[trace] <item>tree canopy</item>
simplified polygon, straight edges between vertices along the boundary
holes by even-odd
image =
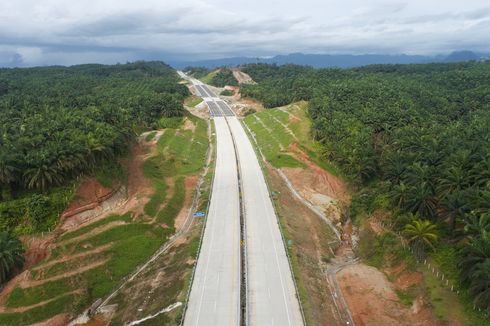
[[[100,65],[84,65],[69,67],[49,67],[22,69],[0,69],[0,163],[0,188],[11,191],[24,188],[44,190],[53,185],[58,185],[97,165],[99,161],[113,158],[124,151],[133,135],[132,128],[137,124],[150,126],[162,116],[178,116],[183,114],[182,99],[189,94],[187,88],[178,84],[178,77],[172,68],[160,62],[138,62],[129,64],[108,66]]]
[[[309,100],[309,113],[313,122],[312,135],[324,145],[324,158],[337,163],[344,173],[360,185],[376,182],[391,200],[394,207],[404,212],[448,226],[450,237],[459,240],[466,230],[472,230],[471,246],[463,241],[457,244],[465,248],[463,255],[473,252],[488,256],[488,246],[482,245],[486,241],[466,223],[479,226],[488,224],[479,221],[489,215],[490,206],[490,62],[467,62],[454,64],[399,65],[376,65],[347,70],[333,69],[319,69],[290,65],[281,66],[260,64],[246,65],[243,70],[259,83],[255,85],[244,85],[241,90],[242,95],[252,97],[262,101],[266,107],[282,106],[297,100]],[[490,311],[489,290],[487,280],[473,284],[469,278],[483,277],[483,269],[490,276],[489,264],[487,259],[479,263],[477,272],[464,274],[463,280],[470,286],[478,304]],[[466,268],[475,261],[466,259],[462,263]]]

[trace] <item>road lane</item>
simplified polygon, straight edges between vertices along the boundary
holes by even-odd
[[[228,326],[239,325],[240,319],[240,238],[238,180],[234,147],[229,129],[224,117],[214,117],[216,130],[217,152],[215,174],[212,195],[199,257],[196,268],[184,322],[185,326]]]
[[[227,120],[234,138],[239,161],[242,184],[242,192],[245,217],[247,258],[247,284],[248,288],[247,297],[247,317],[250,325],[266,326],[281,325],[304,325],[290,267],[281,235],[277,219],[265,180],[254,149],[242,126],[236,117],[228,117]]]
[[[280,325],[298,326],[304,325],[286,253],[276,217],[262,171],[252,146],[242,126],[226,103],[219,99],[202,83],[191,79],[196,89],[203,97],[207,97],[206,102],[215,121],[218,147],[216,171],[208,219],[185,318],[184,325],[214,325],[219,326],[238,325],[240,317],[239,311],[240,297],[239,283],[240,273],[238,177],[236,170],[235,150],[233,145],[232,133],[238,154],[243,189],[242,196],[246,222],[247,270],[247,319],[249,325],[267,326]],[[227,185],[230,192],[222,189]],[[222,213],[223,208],[231,213]],[[234,217],[227,219],[226,214]]]

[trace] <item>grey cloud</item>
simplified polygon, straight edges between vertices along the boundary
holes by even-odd
[[[444,52],[463,47],[475,50],[490,51],[488,40],[490,33],[490,9],[484,0],[469,0],[460,6],[456,1],[449,0],[447,8],[437,0],[413,0],[409,2],[381,0],[344,0],[339,3],[332,0],[304,0],[300,3],[253,1],[253,5],[248,2],[225,2],[221,0],[181,0],[177,2],[166,0],[143,0],[138,3],[128,0],[99,0],[93,8],[77,3],[75,8],[64,0],[51,0],[43,6],[39,5],[45,0],[24,0],[17,4],[12,2],[7,10],[0,2],[0,65],[11,62],[14,55],[25,65],[86,62],[90,61],[111,62],[141,59],[184,58],[213,58],[225,56],[259,56],[293,52],[372,53],[398,53],[403,52],[428,54]]]

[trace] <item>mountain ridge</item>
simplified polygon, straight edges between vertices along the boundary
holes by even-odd
[[[316,54],[294,53],[283,55],[276,55],[272,57],[234,57],[215,59],[192,61],[168,61],[170,65],[177,69],[181,69],[190,66],[197,66],[209,68],[214,68],[222,66],[234,66],[252,63],[285,64],[309,65],[315,68],[326,68],[330,67],[345,68],[350,68],[374,64],[414,64],[433,63],[456,62],[476,60],[487,60],[490,55],[466,50],[454,51],[447,55],[426,56],[422,55],[394,54],[363,54],[359,55],[345,54]]]

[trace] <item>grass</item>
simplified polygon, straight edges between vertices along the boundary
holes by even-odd
[[[218,74],[219,70],[215,70],[200,78],[201,81],[206,84],[210,84],[213,78]]]
[[[234,92],[230,90],[226,89],[224,90],[219,94],[222,96],[233,96],[234,94]]]
[[[89,302],[107,295],[114,286],[118,284],[120,279],[132,271],[164,243],[169,233],[160,227],[140,223],[120,226],[101,233],[79,243],[62,248],[63,254],[68,254],[83,251],[85,247],[95,247],[114,241],[114,245],[104,252],[104,255],[111,257],[106,264],[79,274],[73,277],[60,279],[24,289],[17,287],[13,290],[6,303],[6,307],[17,307],[28,306],[57,296],[81,287],[86,289]]]
[[[157,132],[155,131],[151,131],[153,132],[148,133],[145,138],[145,141],[148,142],[154,139],[155,136]]]
[[[48,300],[54,297],[61,295],[66,292],[71,290],[73,287],[70,283],[68,279],[63,279],[55,281],[49,282],[39,286],[23,289],[17,286],[11,293],[6,303],[6,307],[16,307],[29,306],[37,303],[41,301]]]
[[[74,182],[68,185],[51,188],[45,193],[41,195],[37,194],[35,190],[25,190],[18,194],[15,199],[9,200],[4,200],[0,202],[0,230],[11,232],[15,236],[25,235],[39,233],[53,230],[58,222],[61,214],[69,204],[75,193],[76,183]],[[39,219],[31,215],[33,208],[38,208],[35,210],[43,216]],[[38,203],[39,198],[44,199],[42,204]]]
[[[455,289],[459,290],[459,295],[449,290],[439,279],[435,278],[433,274],[427,271],[423,271],[426,278],[426,285],[431,298],[431,302],[437,315],[440,319],[448,319],[444,316],[454,316],[454,318],[461,318],[470,325],[490,325],[490,321],[483,314],[473,309],[472,299],[464,288],[460,286],[459,279],[459,272],[457,268],[457,264],[458,258],[457,253],[457,249],[450,245],[441,243],[434,251],[430,253],[428,260],[431,264],[436,266],[444,274],[451,284],[453,284]],[[448,305],[455,308],[447,314]],[[425,269],[423,266],[421,269]]]
[[[163,129],[167,128],[171,128],[175,129],[179,128],[182,123],[183,120],[182,117],[161,117],[158,122],[158,126]]]
[[[322,157],[323,148],[321,144],[313,140],[311,136],[311,122],[307,112],[307,102],[299,102],[286,107],[286,112],[281,109],[268,109],[258,113],[249,114],[245,117],[244,121],[256,136],[259,146],[269,162],[276,168],[287,167],[303,167],[303,164],[290,155],[284,152],[289,152],[289,148],[293,143],[308,156],[313,161],[318,165],[333,175],[338,176],[340,171],[331,163],[326,160]],[[291,157],[282,156],[287,155]]]
[[[8,313],[0,314],[0,324],[28,324],[40,321],[63,312],[78,313],[97,299],[105,297],[130,273],[149,258],[157,249],[163,245],[175,230],[173,224],[177,215],[183,207],[186,192],[185,185],[185,178],[198,172],[203,168],[208,144],[206,122],[196,117],[186,117],[196,126],[195,130],[183,130],[181,118],[177,128],[168,128],[158,141],[155,155],[144,162],[143,173],[154,184],[155,192],[151,197],[150,201],[144,208],[145,212],[156,217],[158,222],[165,223],[168,227],[157,224],[146,223],[147,219],[133,218],[132,212],[122,215],[112,215],[63,235],[56,241],[50,257],[51,261],[57,258],[85,252],[110,244],[108,248],[101,252],[45,267],[45,271],[39,270],[32,271],[39,277],[44,278],[69,272],[91,263],[107,259],[107,263],[74,275],[27,288],[16,287],[7,299],[5,304],[7,308],[25,307],[61,296],[61,298],[24,313]],[[115,221],[124,221],[128,224],[115,226],[100,233],[89,235],[92,230]],[[185,286],[184,280],[172,282],[172,293],[180,293]],[[173,195],[167,199],[167,177],[175,180]],[[187,257],[174,273],[182,278],[181,271],[190,267]],[[185,251],[195,256],[197,245],[192,245]],[[80,236],[84,237],[71,243],[63,243],[67,240],[72,240]],[[79,290],[80,293],[72,296],[68,293]]]
[[[253,114],[246,117],[244,121],[246,124],[254,134],[259,147],[266,158],[275,168],[288,167],[303,167],[304,165],[289,154],[285,153],[286,149],[292,141],[287,135],[286,130],[281,131],[276,126],[276,132],[273,132],[267,128],[257,118],[255,114]],[[258,116],[261,113],[257,113]]]
[[[56,314],[60,311],[67,311],[79,306],[83,303],[83,298],[78,297],[74,295],[67,295],[61,297],[46,304],[42,306],[31,309],[23,313],[10,313],[0,314],[0,325],[25,325],[34,323],[41,320],[44,320]]]
[[[424,274],[424,282],[430,299],[430,303],[436,316],[442,320],[460,320],[465,326],[470,324],[465,312],[458,299],[455,293],[451,291],[441,283],[442,282],[431,273],[425,267],[421,266],[418,270]]]
[[[120,221],[131,222],[131,213],[127,213],[122,215],[113,214],[103,219],[97,221],[86,226],[79,228],[74,231],[63,234],[58,240],[58,242],[68,240],[80,236],[89,232],[93,230],[98,227],[102,226],[114,221]]]
[[[411,306],[417,295],[416,289],[414,285],[405,290],[397,289],[395,287],[395,292],[400,300],[400,302],[406,306]]]
[[[199,97],[194,95],[190,95],[184,102],[184,104],[188,107],[194,108],[195,107],[203,101],[202,98]]]
[[[163,223],[169,227],[169,228],[174,229],[175,218],[182,208],[184,203],[185,197],[185,191],[184,178],[180,177],[175,182],[174,192],[172,198],[168,202],[164,208],[159,212],[157,216],[157,220],[159,223]]]
[[[114,164],[107,163],[102,165],[101,167],[96,170],[95,176],[97,180],[103,187],[108,188],[112,188],[115,181],[119,183],[125,184],[127,180],[127,173],[119,163],[115,162]]]

